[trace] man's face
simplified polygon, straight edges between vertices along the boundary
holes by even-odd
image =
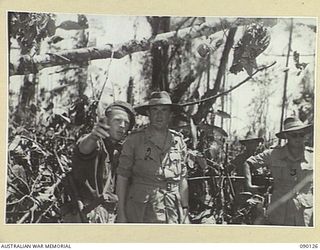
[[[305,132],[301,131],[292,131],[294,132],[290,132],[286,133],[286,136],[288,140],[288,146],[294,148],[302,148],[304,147],[305,139]]]
[[[172,115],[171,107],[166,105],[159,105],[157,106],[153,106],[149,108],[148,113],[147,111],[150,121],[150,125],[160,130],[168,128],[169,123]]]
[[[108,116],[108,124],[110,128],[109,127],[109,132],[111,139],[118,141],[122,140],[128,131],[130,123],[129,116],[127,112],[120,110],[112,110]]]
[[[260,143],[259,141],[252,141],[245,143],[246,150],[251,154],[254,154],[256,150]]]

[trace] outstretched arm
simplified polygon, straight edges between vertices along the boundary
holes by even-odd
[[[248,191],[252,191],[255,192],[259,190],[261,188],[263,188],[263,186],[253,185],[252,182],[250,166],[246,161],[244,164],[244,173],[245,181],[245,185]]]
[[[79,144],[79,149],[80,153],[85,154],[89,154],[93,152],[97,147],[97,142],[100,138],[103,139],[109,137],[109,132],[108,134],[109,127],[107,124],[106,118],[102,119],[104,120],[101,120],[95,124],[93,129],[92,132],[82,139],[80,143]]]
[[[183,223],[187,223],[188,221],[188,206],[189,200],[188,185],[187,178],[185,177],[183,177],[180,182],[179,188],[181,199],[181,204],[183,209],[182,222]]]

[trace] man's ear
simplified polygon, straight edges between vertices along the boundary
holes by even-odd
[[[170,113],[170,118],[171,120],[174,116],[174,111],[172,107],[171,106]]]
[[[107,115],[102,118],[99,119],[99,122],[102,122],[104,124],[109,125],[110,118],[111,114],[109,112]]]

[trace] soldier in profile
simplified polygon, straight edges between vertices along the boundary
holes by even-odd
[[[267,209],[267,224],[287,226],[312,226],[313,190],[313,150],[305,146],[305,138],[312,130],[312,124],[305,125],[296,117],[287,117],[284,122],[284,129],[275,135],[279,138],[288,140],[285,145],[270,149],[247,159],[244,165],[244,172],[248,189],[254,191],[260,188],[258,185],[253,185],[251,179],[251,172],[250,168],[256,169],[262,166],[267,167],[271,172],[274,179],[273,190],[270,203]]]
[[[122,145],[120,143],[135,124],[135,118],[134,111],[130,104],[122,101],[116,101],[105,108],[105,117],[98,121],[90,133],[82,136],[77,142],[72,159],[72,169],[67,190],[72,200],[72,209],[67,212],[63,217],[64,222],[69,223],[81,222],[98,223],[110,223],[114,221],[117,198],[115,194],[116,170]]]
[[[239,143],[245,147],[244,151],[236,156],[230,163],[231,163],[233,170],[237,176],[244,176],[244,172],[243,165],[247,159],[255,154],[259,145],[265,141],[262,137],[255,136],[250,130],[244,139],[240,140],[239,139]]]

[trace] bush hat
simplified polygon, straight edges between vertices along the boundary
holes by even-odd
[[[132,129],[135,124],[135,113],[133,108],[129,103],[122,101],[115,101],[107,106],[105,110],[105,115],[107,115],[107,111],[108,112],[114,109],[121,109],[128,113],[129,117],[130,124],[129,125],[129,130],[133,130]]]
[[[286,134],[289,132],[298,131],[302,131],[306,133],[307,133],[311,132],[313,124],[304,124],[299,118],[295,117],[289,117],[285,119],[283,125],[283,130],[277,133],[276,136],[281,139],[286,139]]]
[[[181,105],[172,103],[171,99],[169,95],[166,91],[161,91],[159,92],[152,92],[148,101],[148,102],[145,103],[141,105],[139,105],[134,108],[137,113],[141,115],[147,116],[147,111],[150,107],[162,105],[170,106],[173,112],[183,112],[183,109]]]
[[[262,137],[258,137],[253,133],[251,131],[249,132],[248,132],[245,138],[246,139],[239,140],[239,143],[243,145],[251,142],[264,142],[264,139]]]

